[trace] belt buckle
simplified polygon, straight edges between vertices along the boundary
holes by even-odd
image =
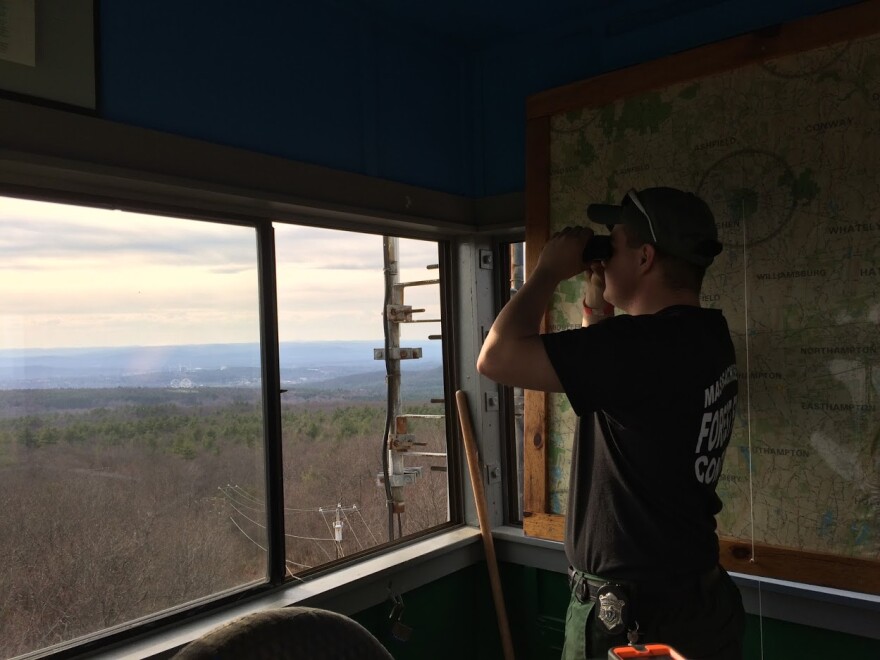
[[[607,583],[598,589],[596,600],[598,605],[597,619],[604,625],[607,634],[614,635],[622,633],[626,630],[630,616],[630,598],[622,585],[614,583]]]

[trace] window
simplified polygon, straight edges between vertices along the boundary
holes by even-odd
[[[0,271],[0,467],[0,554],[0,656],[27,653],[268,583],[267,550],[275,542],[269,530],[266,459],[271,434],[264,391],[268,368],[280,376],[284,503],[284,552],[290,576],[386,542],[448,521],[439,276],[436,271],[438,244],[400,239],[397,263],[403,303],[425,312],[399,310],[400,348],[421,348],[421,360],[401,360],[400,400],[392,422],[401,451],[390,454],[407,481],[390,527],[385,504],[382,443],[386,417],[385,361],[374,359],[374,349],[383,349],[383,237],[281,225],[276,226],[279,364],[260,365],[267,314],[261,314],[259,243],[271,234],[251,225],[173,218],[2,197],[0,205],[4,257]]]
[[[0,577],[0,654],[6,657],[28,652],[266,578],[265,555],[230,526],[219,487],[232,482],[247,493],[260,493],[264,483],[259,351],[259,310],[255,232],[252,228],[3,198],[0,207],[4,253],[0,273],[0,304],[3,308],[0,359],[0,552],[5,561]],[[264,545],[266,540],[254,532],[254,541]]]
[[[285,460],[285,518],[287,561],[293,573],[421,531],[449,521],[446,469],[446,421],[444,415],[438,243],[278,224],[275,229],[280,350],[282,397],[282,426]],[[376,353],[385,349],[383,322],[386,289],[395,311],[388,319],[391,348],[404,354],[389,366],[399,371],[398,388],[389,387],[384,356]],[[391,451],[387,461],[383,461],[383,437],[388,421],[394,446],[403,451]],[[386,463],[392,488],[393,518],[389,518],[384,485]],[[392,258],[385,264],[384,252]]]

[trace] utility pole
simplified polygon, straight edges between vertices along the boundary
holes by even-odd
[[[343,531],[345,524],[341,517],[347,512],[357,511],[357,504],[350,507],[344,507],[338,502],[335,508],[335,519],[332,526],[333,532],[333,538],[336,548],[336,558],[345,557],[344,550],[342,546],[343,538]],[[319,511],[323,517],[325,513],[331,512],[330,508],[325,509],[319,506]]]

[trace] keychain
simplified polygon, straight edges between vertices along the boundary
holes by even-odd
[[[397,594],[391,593],[390,597],[393,603],[392,609],[388,619],[391,621],[391,635],[398,641],[404,642],[408,641],[412,632],[412,628],[403,623],[401,619],[405,607],[401,596]]]
[[[635,623],[635,628],[627,631],[627,639],[630,645],[635,645],[638,643],[639,633],[639,626],[637,620]]]

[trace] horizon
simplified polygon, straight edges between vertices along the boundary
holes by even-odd
[[[257,386],[263,377],[260,344],[249,342],[159,346],[28,349],[0,349],[0,390],[130,387],[175,387],[182,381],[194,387]],[[278,364],[282,382],[306,384],[345,378],[351,379],[362,374],[378,374],[384,382],[385,361],[374,359],[373,350],[382,343],[368,340],[282,341]],[[416,340],[409,344],[422,350],[422,359],[403,361],[400,371],[411,374],[427,373],[442,367],[442,346]]]
[[[136,349],[192,347],[241,346],[261,346],[261,341],[243,341],[241,342],[226,342],[163,344],[142,344],[95,346],[61,346],[39,347],[0,347],[0,357],[5,353],[13,353],[48,351],[69,351],[73,352],[99,350],[125,350]],[[376,344],[375,348],[383,348],[384,338],[373,339],[312,339],[279,341],[279,347],[288,344],[341,344],[345,343]],[[415,343],[440,346],[440,342],[424,338],[413,338],[402,340],[408,343]]]

